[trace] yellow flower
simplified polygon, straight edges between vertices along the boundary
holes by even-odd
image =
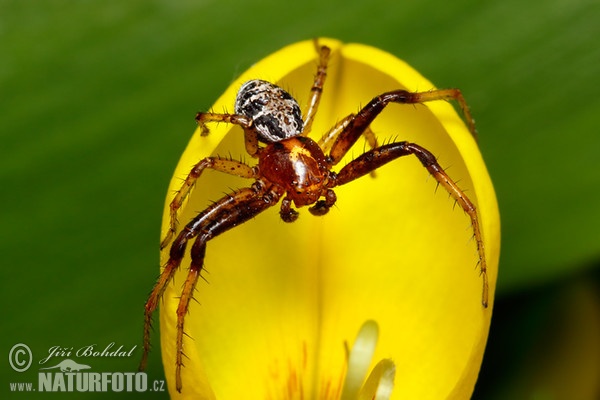
[[[277,206],[208,242],[205,268],[187,316],[184,343],[185,365],[182,371],[183,391],[175,391],[175,362],[176,310],[189,259],[188,254],[164,295],[160,316],[162,356],[172,398],[229,399],[331,399],[370,398],[376,393],[382,399],[456,399],[470,398],[482,359],[490,324],[499,253],[499,217],[494,191],[476,143],[451,105],[441,100],[420,105],[389,105],[371,126],[381,143],[404,139],[428,148],[478,207],[488,266],[490,307],[484,308],[481,303],[482,283],[477,265],[478,258],[469,219],[449,198],[414,157],[403,157],[378,169],[375,177],[366,176],[335,189],[338,199],[335,207],[324,217],[314,217],[303,207],[297,221],[288,225],[280,220]],[[337,122],[383,92],[403,88],[412,91],[433,89],[433,85],[403,62],[372,47],[323,39],[319,40],[332,49],[327,82],[310,137],[318,139]],[[312,41],[293,44],[263,59],[240,76],[213,105],[215,112],[232,111],[237,89],[247,80],[258,78],[277,83],[296,97],[301,105],[306,105],[318,58]],[[218,154],[254,162],[245,152],[242,129],[224,123],[210,125],[210,135],[201,137],[197,130],[184,152],[171,181],[163,223],[163,238],[168,228],[170,201],[193,165],[206,156]],[[182,226],[211,202],[234,188],[250,186],[250,181],[213,171],[205,171],[178,216]],[[364,152],[362,138],[339,166]],[[168,260],[168,247],[161,252],[162,266]],[[362,395],[357,393],[369,373]]]

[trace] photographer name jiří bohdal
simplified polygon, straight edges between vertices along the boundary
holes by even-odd
[[[80,347],[53,346],[48,349],[48,353],[39,360],[37,367],[37,383],[33,381],[10,382],[10,392],[129,392],[166,391],[165,379],[155,379],[149,383],[146,372],[132,371],[112,371],[100,370],[94,364],[94,360],[99,358],[124,359],[131,358],[138,345],[131,346],[117,345],[114,341],[106,345],[91,344]],[[32,366],[34,357],[32,351],[26,344],[18,343],[10,351],[8,361],[13,370],[17,373],[25,372]]]
[[[98,358],[102,357],[111,358],[130,358],[137,346],[137,344],[130,348],[126,348],[125,346],[121,345],[117,347],[114,341],[103,347],[96,344],[87,345],[76,349],[73,347],[52,346],[48,351],[49,355],[39,361],[39,364],[45,364],[53,358],[78,357],[82,358],[87,357]]]

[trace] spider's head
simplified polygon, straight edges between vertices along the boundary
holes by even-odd
[[[269,181],[285,189],[287,195],[296,207],[300,207],[313,204],[319,199],[327,188],[326,185],[330,175],[326,158],[318,144],[309,138],[300,136],[266,145],[259,158],[259,169],[263,177]]]
[[[300,108],[296,100],[287,92],[278,86],[263,80],[250,80],[242,85],[238,92],[235,104],[235,113],[251,118],[259,136],[259,141],[266,143],[272,143],[300,135],[304,127]]]

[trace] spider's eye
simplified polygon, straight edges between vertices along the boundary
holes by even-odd
[[[296,100],[287,92],[278,86],[263,80],[251,80],[242,85],[238,92],[235,104],[235,112],[246,116],[252,119],[255,127],[259,135],[259,140],[267,143],[280,141],[301,134],[303,130],[303,122],[300,108]]]

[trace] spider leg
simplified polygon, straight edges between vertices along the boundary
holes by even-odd
[[[315,39],[314,44],[319,56],[319,63],[312,87],[307,110],[305,115],[304,128],[302,135],[306,136],[310,133],[312,126],[320,101],[323,90],[323,88],[327,75],[327,69],[330,53],[330,48],[326,46],[319,46],[318,41]]]
[[[324,196],[324,199],[317,201],[313,206],[309,208],[310,214],[317,216],[322,216],[328,213],[329,209],[335,205],[337,197],[334,191],[330,189],[326,189]]]
[[[222,198],[200,213],[186,225],[173,242],[169,255],[169,260],[154,287],[145,306],[144,347],[140,369],[145,368],[150,347],[150,335],[152,315],[164,293],[166,287],[172,279],[184,256],[188,241],[196,237],[191,252],[191,264],[182,291],[177,310],[176,377],[176,389],[181,392],[181,369],[184,355],[183,350],[184,322],[195,287],[203,267],[206,244],[209,240],[250,219],[266,209],[276,204],[285,191],[281,188],[273,185],[267,186],[261,181],[257,181],[249,188],[244,188]]]
[[[346,130],[348,126],[356,116],[356,114],[350,114],[340,121],[331,129],[326,134],[322,136],[318,143],[325,154],[330,151],[333,144],[337,139],[340,134]],[[376,136],[369,126],[367,126],[362,133],[371,150],[379,146]],[[377,172],[371,171],[369,176],[375,177]],[[335,163],[339,162],[338,159]]]
[[[181,374],[181,369],[183,366],[183,358],[185,354],[183,352],[183,341],[185,316],[187,315],[190,302],[192,299],[195,288],[202,269],[205,253],[207,239],[199,235],[192,247],[191,253],[192,259],[186,279],[183,285],[182,291],[176,313],[177,317],[176,332],[176,347],[177,351],[176,356],[176,387],[178,392],[181,392],[182,387]]]
[[[328,152],[331,148],[333,144],[337,139],[340,134],[344,131],[356,116],[356,114],[350,114],[340,121],[331,129],[324,135],[321,138],[318,143],[324,153]],[[362,133],[365,137],[368,144],[371,149],[378,147],[378,142],[376,137],[374,133],[368,125]]]
[[[178,222],[177,217],[178,211],[194,185],[205,169],[212,169],[232,175],[244,178],[257,178],[254,169],[244,163],[234,160],[217,157],[207,157],[198,162],[191,170],[181,187],[173,199],[170,204],[170,226],[168,232],[161,242],[160,247],[162,249],[168,245],[177,229]]]
[[[488,283],[485,250],[477,213],[475,206],[465,194],[445,172],[438,163],[434,155],[430,152],[417,144],[406,142],[397,142],[385,145],[369,151],[360,156],[341,169],[336,178],[332,187],[342,185],[354,180],[376,169],[389,162],[406,155],[415,155],[422,164],[429,172],[448,192],[470,217],[479,259],[480,274],[483,280],[482,303],[484,307],[488,307]]]
[[[338,135],[333,144],[329,155],[330,161],[333,165],[337,164],[345,155],[363,133],[387,105],[391,103],[410,104],[419,104],[431,101],[440,100],[456,100],[461,108],[470,131],[475,138],[476,136],[476,131],[474,122],[466,102],[463,97],[459,89],[436,89],[431,91],[421,92],[411,92],[404,90],[398,90],[385,93],[374,98],[365,106],[352,118],[351,116],[346,125]]]
[[[206,122],[223,122],[241,126],[244,130],[246,151],[253,157],[257,157],[259,149],[258,140],[258,135],[256,132],[252,123],[252,119],[246,116],[237,114],[224,114],[208,112],[198,112],[195,118],[202,131],[202,136],[206,135],[210,132],[206,126]]]
[[[335,205],[337,198],[335,192],[330,189],[326,189],[322,195],[324,199],[316,201],[309,209],[310,213],[316,216],[322,216],[328,213],[329,209]],[[299,215],[298,211],[292,208],[292,200],[287,196],[281,201],[280,214],[281,219],[285,222],[292,222],[296,221]]]
[[[142,358],[140,362],[139,369],[141,371],[145,370],[150,349],[150,339],[152,324],[152,315],[158,306],[158,302],[162,297],[167,286],[172,279],[181,262],[185,248],[185,243],[183,243],[183,248],[173,246],[171,249],[170,258],[168,262],[165,266],[153,288],[145,304],[144,321],[143,348]]]
[[[280,210],[280,215],[281,219],[285,222],[292,222],[296,221],[299,215],[298,211],[297,211],[291,207],[292,201],[287,197],[286,197],[282,200]]]
[[[460,89],[454,88],[448,89],[438,89],[422,92],[413,93],[414,97],[414,103],[421,103],[438,100],[444,100],[449,101],[453,100],[457,102],[461,110],[470,132],[475,139],[477,139],[477,130],[475,124],[474,118],[473,118],[468,105]]]

